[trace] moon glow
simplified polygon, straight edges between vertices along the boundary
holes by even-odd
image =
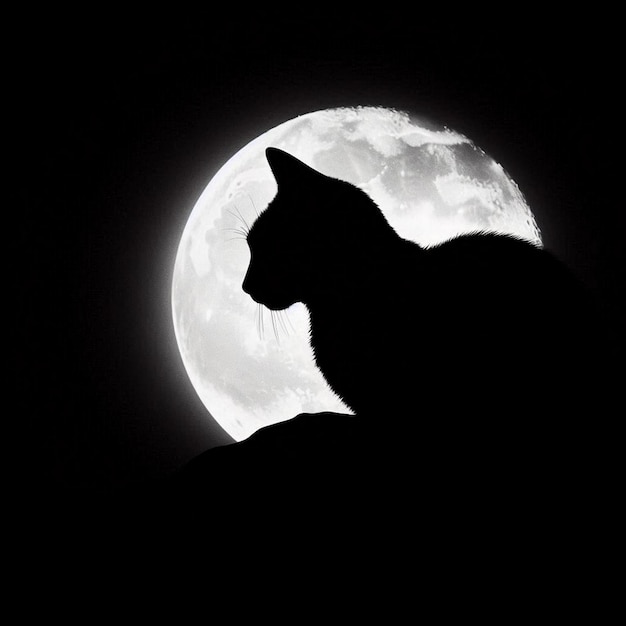
[[[308,341],[308,312],[300,303],[278,316],[262,310],[240,289],[250,257],[241,233],[271,201],[277,189],[265,157],[265,148],[272,146],[286,151],[324,174],[356,184],[374,199],[398,234],[427,247],[457,235],[480,230],[513,234],[541,246],[539,229],[521,191],[503,168],[463,135],[443,127],[436,129],[403,112],[373,107],[322,110],[291,119],[257,137],[231,157],[212,178],[192,209],[178,246],[172,281],[172,312],[177,345],[190,380],[208,412],[235,441],[243,440],[261,427],[289,419],[301,412],[350,411],[331,391],[316,368]]]

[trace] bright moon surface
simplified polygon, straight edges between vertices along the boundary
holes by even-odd
[[[211,416],[238,442],[262,427],[289,419],[300,413],[327,411],[350,412],[332,392],[316,368],[308,342],[308,311],[300,303],[289,308],[285,314],[273,318],[268,310],[261,311],[241,287],[249,260],[248,244],[234,230],[241,229],[243,220],[250,225],[276,194],[276,185],[265,157],[266,147],[281,148],[324,174],[351,182],[367,192],[377,203],[398,234],[427,247],[459,234],[480,230],[514,234],[541,246],[541,237],[531,211],[517,185],[497,163],[463,135],[443,127],[436,129],[403,112],[373,107],[322,110],[291,119],[262,134],[232,156],[212,178],[191,211],[178,248],[173,275],[172,298],[174,328],[183,363],[195,389]]]

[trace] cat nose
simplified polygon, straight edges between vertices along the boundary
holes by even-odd
[[[250,283],[249,272],[247,272],[242,284],[242,288],[245,293],[249,295],[250,295],[251,291]]]

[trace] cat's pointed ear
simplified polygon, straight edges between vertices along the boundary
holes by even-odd
[[[279,190],[292,187],[302,189],[303,179],[307,179],[313,176],[320,177],[320,173],[288,153],[277,148],[270,147],[266,149],[266,157],[277,183]]]

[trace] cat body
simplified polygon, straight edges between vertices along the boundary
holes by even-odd
[[[540,332],[532,318],[541,304],[536,286],[528,283],[523,290],[511,290],[511,283],[531,282],[532,271],[520,272],[520,258],[533,262],[536,251],[515,240],[497,236],[479,235],[463,237],[425,251],[415,244],[398,240],[382,262],[361,281],[354,279],[346,293],[340,293],[329,303],[311,303],[311,342],[318,365],[331,386],[355,412],[364,413],[386,407],[401,410],[427,403],[432,406],[460,400],[467,403],[478,393],[499,393],[498,385],[508,384],[502,370],[509,360],[506,352],[517,351],[518,366],[539,350]],[[451,397],[449,392],[465,394],[465,398]],[[495,269],[494,258],[501,264]]]
[[[373,200],[354,186],[322,175],[282,151],[269,148],[266,155],[278,183],[278,194],[248,232],[251,260],[243,287],[255,300],[273,309],[282,309],[300,300],[310,311],[311,343],[316,363],[330,386],[357,415],[399,414],[430,419],[412,420],[423,428],[447,422],[434,416],[455,415],[455,422],[476,421],[477,415],[486,425],[510,409],[529,411],[539,405],[549,407],[580,391],[581,362],[587,367],[591,342],[587,334],[589,309],[580,286],[552,255],[534,245],[511,236],[481,233],[461,236],[428,249],[403,239],[392,229]]]

